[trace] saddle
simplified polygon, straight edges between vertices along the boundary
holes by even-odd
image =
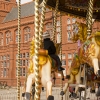
[[[42,66],[46,64],[48,60],[49,60],[52,66],[52,70],[56,70],[57,68],[57,64],[56,60],[55,60],[48,55],[48,51],[43,49],[40,49],[39,52],[39,66]],[[30,62],[29,73],[35,72],[33,70],[33,62],[31,58]]]

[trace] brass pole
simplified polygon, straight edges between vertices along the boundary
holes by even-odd
[[[35,0],[35,100],[40,100],[40,94],[39,90],[40,92],[39,83],[39,63],[38,65],[39,61],[38,55],[39,45],[39,0]]]
[[[89,0],[87,14],[86,22],[87,26],[87,40],[90,36],[92,31],[92,24],[93,10],[93,4],[94,0]],[[84,78],[85,82],[85,91],[84,100],[86,100],[86,90],[87,88],[86,89],[87,83],[86,84],[87,79],[86,72],[87,74],[87,68],[85,64],[85,80]]]
[[[56,4],[55,11],[54,19],[53,32],[53,39],[52,37],[54,44],[55,42],[56,29],[57,18],[57,14],[59,2],[59,0],[56,0]]]
[[[46,1],[48,0],[43,0],[42,5],[41,20],[40,22],[39,35],[39,48],[41,46],[42,40],[43,29],[45,16],[46,6]]]
[[[17,73],[17,100],[20,100],[20,25],[21,11],[21,0],[18,0],[18,60]]]
[[[88,38],[91,34],[92,28],[92,23],[93,11],[93,4],[94,0],[89,0],[88,8],[86,21],[87,27],[87,32]]]
[[[60,37],[61,43],[60,54],[61,58],[60,56],[62,62],[62,17],[60,12]],[[63,91],[63,82],[61,77],[61,91]],[[63,96],[61,96],[61,100],[63,100]],[[62,73],[63,73],[63,72],[62,71]]]

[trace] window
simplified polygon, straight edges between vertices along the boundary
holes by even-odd
[[[67,30],[71,30],[71,25],[67,25]]]
[[[66,55],[64,54],[62,54],[62,59],[66,59]]]
[[[60,27],[57,27],[56,30],[56,32],[60,32]]]
[[[0,33],[0,46],[4,45],[3,44],[3,33]]]
[[[7,64],[5,60],[3,63],[4,68],[5,67],[7,67]]]
[[[28,66],[29,62],[30,61],[26,60],[26,66]]]
[[[71,32],[69,30],[67,33],[68,41],[71,41]]]
[[[59,37],[61,37],[59,32],[57,35],[57,43],[60,43],[61,42],[61,38]]]
[[[23,60],[23,66],[25,66],[25,60]]]
[[[4,56],[4,60],[6,60],[6,56]]]
[[[58,19],[57,24],[57,26],[60,26],[60,21]]]
[[[70,68],[72,61],[72,60],[68,60],[68,65]]]
[[[72,18],[72,23],[75,23],[76,22],[76,18]]]
[[[71,24],[70,19],[69,17],[67,20],[67,24]]]
[[[9,67],[9,62],[7,62],[7,67]]]
[[[3,77],[6,77],[7,75],[7,70],[5,68],[3,71]]]
[[[26,70],[25,72],[25,68],[23,68],[23,76],[25,76]]]
[[[27,51],[26,56],[27,59],[29,57],[29,53]]]
[[[49,30],[47,29],[52,28],[52,23],[50,22],[48,23],[46,23],[46,30]]]
[[[6,33],[6,44],[10,44],[9,43],[11,40],[11,33],[12,32],[8,31]]]
[[[7,54],[7,60],[11,59],[10,58],[9,54],[8,56]]]
[[[20,66],[22,66],[22,60],[20,60]]]
[[[26,70],[25,72],[25,68],[20,68],[20,76],[25,76]]]
[[[66,64],[66,60],[62,60],[62,66],[65,66]]]
[[[30,28],[28,27],[24,29],[24,42],[28,42],[30,39]]]
[[[68,55],[68,59],[71,59],[72,58],[72,54],[70,52]]]
[[[1,62],[1,66],[3,67],[3,62]]]
[[[22,76],[22,68],[20,68],[20,76]]]
[[[25,53],[23,53],[23,58],[25,58]]]
[[[22,54],[20,54],[20,58],[22,58]]]

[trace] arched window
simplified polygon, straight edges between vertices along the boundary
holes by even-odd
[[[15,42],[18,43],[18,30],[15,30]],[[21,36],[21,31],[20,33],[20,38]],[[20,40],[21,42],[21,37]]]
[[[17,44],[18,41],[18,30],[15,30],[15,40]]]
[[[69,17],[67,20],[67,24],[71,24],[70,19]]]
[[[57,36],[57,43],[60,43],[61,41],[60,37],[60,33],[58,33]]]
[[[25,28],[24,29],[24,42],[28,42],[30,38],[30,29],[31,28],[27,27]]]
[[[71,32],[69,31],[67,31],[67,36],[68,42],[71,41]]]
[[[3,44],[3,33],[0,33],[0,46],[4,45]]]
[[[10,44],[9,43],[11,40],[11,33],[12,32],[8,31],[6,33],[6,44]]]
[[[76,18],[72,18],[72,23],[75,23],[76,22]]]

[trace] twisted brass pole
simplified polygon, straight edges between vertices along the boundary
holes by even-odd
[[[17,73],[17,100],[20,100],[20,25],[21,11],[21,0],[18,0],[18,60]]]
[[[91,34],[92,28],[92,23],[93,11],[93,4],[94,0],[89,0],[88,8],[86,21],[87,26],[88,30],[87,28],[87,32],[88,38]]]
[[[61,58],[60,56],[62,62],[62,17],[60,12],[60,39],[61,43],[60,54]],[[63,91],[63,82],[61,77],[61,91]],[[63,96],[61,96],[61,100],[63,100]]]
[[[39,83],[39,63],[38,65],[39,61],[38,55],[39,45],[39,0],[35,0],[35,100],[40,100],[40,94],[39,90],[40,92]]]
[[[56,0],[56,4],[55,11],[54,19],[53,32],[53,38],[52,38],[55,44],[55,40],[56,28],[57,18],[57,14],[59,2],[59,0]]]
[[[94,0],[89,0],[88,7],[87,16],[86,20],[87,28],[87,40],[90,36],[92,31],[92,24],[93,10],[93,4]],[[85,80],[84,78],[85,82],[85,86],[87,85],[86,80],[87,82],[87,76],[86,75],[87,71],[87,67],[85,65]],[[84,98],[85,96],[84,100],[86,100],[86,89],[88,88],[85,87],[85,93]]]
[[[46,6],[46,1],[48,0],[43,0],[42,5],[41,20],[40,22],[39,35],[39,48],[41,46],[42,40],[43,29],[45,16]]]

